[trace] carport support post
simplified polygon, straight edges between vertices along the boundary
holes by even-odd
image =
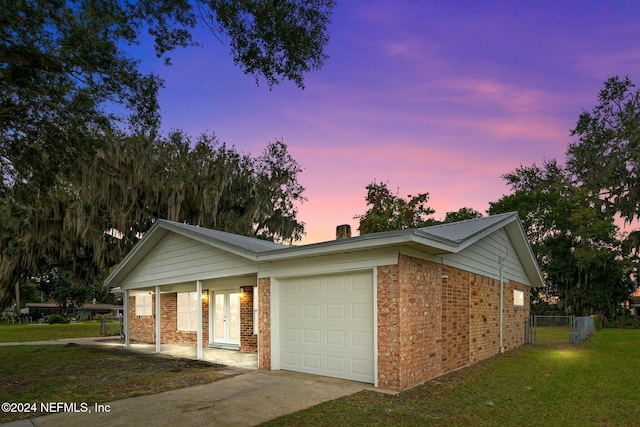
[[[160,297],[160,287],[156,285],[155,290],[155,352],[160,354],[161,350],[161,329],[160,320],[161,316]]]
[[[124,348],[130,348],[129,324],[129,290],[124,290],[123,308],[124,312],[123,320],[124,324]]]
[[[196,283],[197,303],[197,347],[196,356],[197,360],[201,360],[203,357],[203,336],[203,322],[202,315],[203,317],[202,298],[202,282],[198,279]]]

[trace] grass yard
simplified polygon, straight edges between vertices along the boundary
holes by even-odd
[[[598,331],[581,346],[526,346],[472,366],[443,376],[397,395],[387,395],[374,392],[362,392],[326,403],[267,423],[268,426],[402,426],[409,425],[432,426],[600,426],[621,426],[636,425],[640,419],[640,405],[638,401],[638,356],[640,348],[640,330],[605,329]]]
[[[0,343],[13,342],[22,342],[35,341],[54,340],[63,338],[100,337],[100,321],[84,321],[86,322],[71,324],[15,324],[11,325],[5,324],[0,324]],[[110,322],[114,326],[108,328],[108,331],[117,334],[119,330],[118,322]]]
[[[638,352],[640,348],[640,330],[601,329],[582,345],[527,346],[438,378],[397,395],[363,392],[339,399],[269,422],[268,426],[366,426],[373,425],[396,426],[412,425],[483,426],[555,426],[594,425],[619,426],[636,425],[640,415],[637,390]],[[226,377],[218,372],[219,366],[193,360],[179,359],[98,346],[52,345],[32,346],[1,346],[0,399],[4,402],[89,402],[102,403],[129,397],[217,381]],[[73,325],[14,325],[0,327],[0,337],[6,342],[46,339],[69,337],[70,332],[87,334],[73,336],[95,336],[99,323]],[[0,424],[29,416],[0,413]]]
[[[98,346],[56,345],[44,345],[42,346],[0,346],[0,359],[2,363],[0,373],[0,401],[7,402],[37,403],[42,402],[72,402],[103,403],[124,398],[154,393],[213,382],[229,376],[217,372],[222,366],[194,360],[181,359],[134,352],[123,349]],[[28,418],[30,414],[21,414],[0,412],[0,424],[23,418]]]
[[[535,330],[535,343],[541,345],[552,345],[567,344],[571,342],[570,335],[570,329],[568,325],[563,326],[538,326]]]

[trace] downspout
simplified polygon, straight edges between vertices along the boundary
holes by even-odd
[[[499,261],[499,272],[500,288],[500,292],[499,311],[500,309],[499,318],[499,342],[500,354],[504,354],[503,337],[503,318],[504,292],[503,273],[502,258]]]
[[[503,310],[504,312],[504,287],[503,266],[504,262],[508,257],[509,253],[509,249],[503,239],[502,242],[505,248],[505,255],[503,258],[500,253],[498,254],[499,272],[500,287],[499,316],[499,348],[500,354],[504,353],[503,335],[504,321]]]

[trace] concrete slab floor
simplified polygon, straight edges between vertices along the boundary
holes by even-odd
[[[238,368],[248,370],[258,369],[258,360],[257,353],[246,353],[235,350],[231,350],[212,348],[203,348],[202,360],[207,362],[225,365],[234,368]],[[192,346],[168,344],[162,344],[160,354],[175,357],[197,359],[196,348]],[[155,344],[146,344],[134,343],[130,345],[130,350],[148,353],[155,353]]]

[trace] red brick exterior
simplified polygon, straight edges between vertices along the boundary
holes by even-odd
[[[253,305],[254,301],[253,286],[241,286],[240,315],[240,332],[241,336],[240,341],[240,350],[243,352],[257,352],[257,337],[254,333],[254,320]]]
[[[135,297],[132,295],[129,299],[129,306],[128,310],[129,314],[128,319],[130,340],[133,341],[153,343],[155,340],[154,316],[137,316],[135,306]],[[155,298],[152,298],[152,313],[155,313]]]
[[[377,267],[378,387],[396,390],[406,389],[453,370],[469,365],[500,353],[500,336],[499,317],[500,281],[434,262],[399,254],[398,264]],[[258,295],[253,295],[253,286],[243,286],[241,304],[241,351],[258,352],[259,368],[271,370],[271,278],[260,278],[258,282]],[[510,281],[503,284],[503,349],[509,350],[524,344],[524,325],[529,316],[529,286]],[[196,344],[196,333],[176,331],[177,294],[161,294],[161,343]],[[154,317],[135,317],[135,301],[133,297],[129,301],[129,332],[132,340],[154,342]],[[203,344],[208,346],[209,328],[209,307],[208,299],[203,304]],[[258,335],[253,335],[253,300],[258,297]],[[524,291],[524,307],[515,307],[513,301],[513,289]]]
[[[271,369],[271,324],[270,301],[271,295],[270,282],[270,278],[262,278],[258,280],[258,296],[259,300],[258,315],[259,320],[258,327],[258,360],[259,368],[269,370]]]
[[[160,326],[161,344],[174,344],[197,345],[197,333],[194,331],[181,331],[177,330],[177,293],[160,294],[161,301]],[[155,295],[152,299],[152,316],[135,316],[135,297],[130,297],[129,322],[129,332],[131,341],[150,342],[155,342]],[[203,309],[202,313],[203,331],[203,346],[207,347],[209,336],[209,308],[208,295],[207,291],[203,291]]]
[[[499,304],[500,286],[498,281],[434,262],[401,255],[398,264],[378,267],[377,271],[378,317],[378,387],[396,390],[403,390],[443,374],[499,353]],[[513,282],[504,285],[504,308],[503,343],[506,350],[524,344],[524,324],[529,314],[528,303],[523,307],[513,307],[513,288],[525,291],[525,302],[529,301],[529,287]]]

